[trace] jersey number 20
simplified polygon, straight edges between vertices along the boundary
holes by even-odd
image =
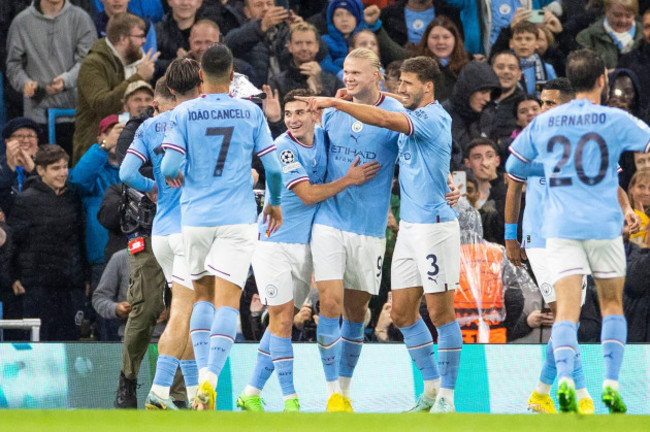
[[[609,162],[608,146],[602,136],[594,132],[583,134],[576,147],[574,158],[576,172],[579,180],[587,185],[593,186],[601,182],[606,175]],[[561,145],[563,149],[562,158],[553,169],[553,173],[549,180],[549,187],[568,186],[572,185],[572,178],[557,176],[570,157],[571,148],[571,144],[568,138],[562,135],[556,135],[550,139],[547,145],[547,151],[552,153],[556,145]],[[585,174],[583,163],[583,154],[585,146],[591,142],[596,143],[601,154],[600,167],[597,175],[591,177]]]

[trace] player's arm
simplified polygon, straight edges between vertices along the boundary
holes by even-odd
[[[267,236],[279,229],[282,224],[282,215],[280,207],[281,201],[281,194],[283,186],[282,179],[282,169],[276,151],[274,150],[259,157],[265,169],[266,179],[270,196],[268,202],[263,211],[264,215],[263,220],[264,224],[268,221]]]
[[[154,181],[142,175],[139,170],[142,165],[146,160],[146,157],[136,150],[131,148],[129,148],[120,167],[119,176],[122,182],[131,187],[145,193],[150,192],[154,186]]]
[[[345,176],[329,183],[315,185],[310,183],[308,178],[303,178],[304,180],[294,184],[291,189],[303,202],[306,205],[312,205],[320,202],[332,197],[352,185],[359,185],[375,177],[382,166],[377,161],[359,165],[360,158],[358,156],[350,166]]]
[[[310,110],[317,111],[318,109],[332,107],[338,110],[346,113],[354,117],[364,123],[392,130],[398,132],[408,134],[412,134],[412,127],[411,123],[405,114],[398,112],[387,111],[378,107],[346,101],[342,99],[323,97],[297,97],[297,99],[302,100],[309,103]]]
[[[171,180],[178,178],[180,173],[180,168],[184,159],[184,153],[180,152],[180,151],[170,147],[165,147],[165,144],[163,144],[163,148],[165,148],[165,153],[162,160],[161,167],[161,171],[163,175],[166,179]]]
[[[628,196],[624,190],[619,186],[617,192],[619,204],[623,213],[625,218],[626,230],[629,234],[634,234],[638,232],[641,228],[641,218],[639,217],[631,206],[629,201]]]
[[[506,254],[509,261],[516,266],[521,266],[521,260],[527,258],[525,252],[521,247],[520,243],[517,238],[517,225],[519,217],[521,204],[521,200],[524,182],[509,176],[506,197],[504,218],[505,220],[505,236]]]

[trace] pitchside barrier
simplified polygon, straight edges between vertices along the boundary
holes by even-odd
[[[0,348],[0,407],[64,409],[75,408],[112,408],[120,370],[122,343],[1,343]],[[527,399],[537,381],[546,350],[546,345],[476,345],[463,346],[455,399],[456,411],[478,413],[525,413]],[[365,344],[351,385],[352,404],[356,412],[400,412],[410,407],[423,388],[420,372],[414,366],[403,344]],[[620,380],[620,387],[630,414],[650,414],[650,345],[627,345]],[[323,411],[326,403],[325,382],[317,344],[294,344],[294,379],[302,410],[308,412]],[[257,344],[235,344],[218,383],[217,410],[237,410],[235,400],[247,383],[253,370],[257,354]],[[600,400],[600,387],[605,371],[600,345],[581,345],[581,353],[588,389],[593,397],[597,414],[607,410]],[[152,382],[157,356],[157,346],[151,345],[143,361],[139,377],[138,401],[141,408]],[[267,411],[281,411],[283,407],[281,392],[276,376],[272,374],[262,394]]]

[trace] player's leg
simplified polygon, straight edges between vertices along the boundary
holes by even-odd
[[[184,351],[180,363],[181,372],[183,376],[187,394],[187,408],[191,407],[197,392],[199,381],[199,376],[197,364],[194,355],[194,354],[192,341],[188,334]]]
[[[291,341],[291,336],[294,311],[293,297],[289,302],[278,306],[269,306],[270,322],[269,327],[271,335],[270,338],[270,349],[272,359],[281,388],[285,405],[285,411],[290,410],[295,411],[299,410],[298,398],[294,387],[293,372],[293,349]]]
[[[347,411],[352,413],[352,408],[350,402],[350,387],[353,374],[362,350],[364,334],[364,322],[368,309],[368,305],[372,295],[368,292],[345,288],[344,292],[343,311],[343,316],[341,328],[341,354],[339,366],[339,380],[341,388],[341,393],[343,397]]]

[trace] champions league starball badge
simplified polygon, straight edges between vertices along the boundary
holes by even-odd
[[[352,131],[356,133],[358,133],[363,129],[363,125],[361,122],[357,121],[352,124]]]
[[[281,153],[280,158],[282,163],[286,165],[287,165],[293,162],[295,158],[293,152],[290,150],[283,150]]]

